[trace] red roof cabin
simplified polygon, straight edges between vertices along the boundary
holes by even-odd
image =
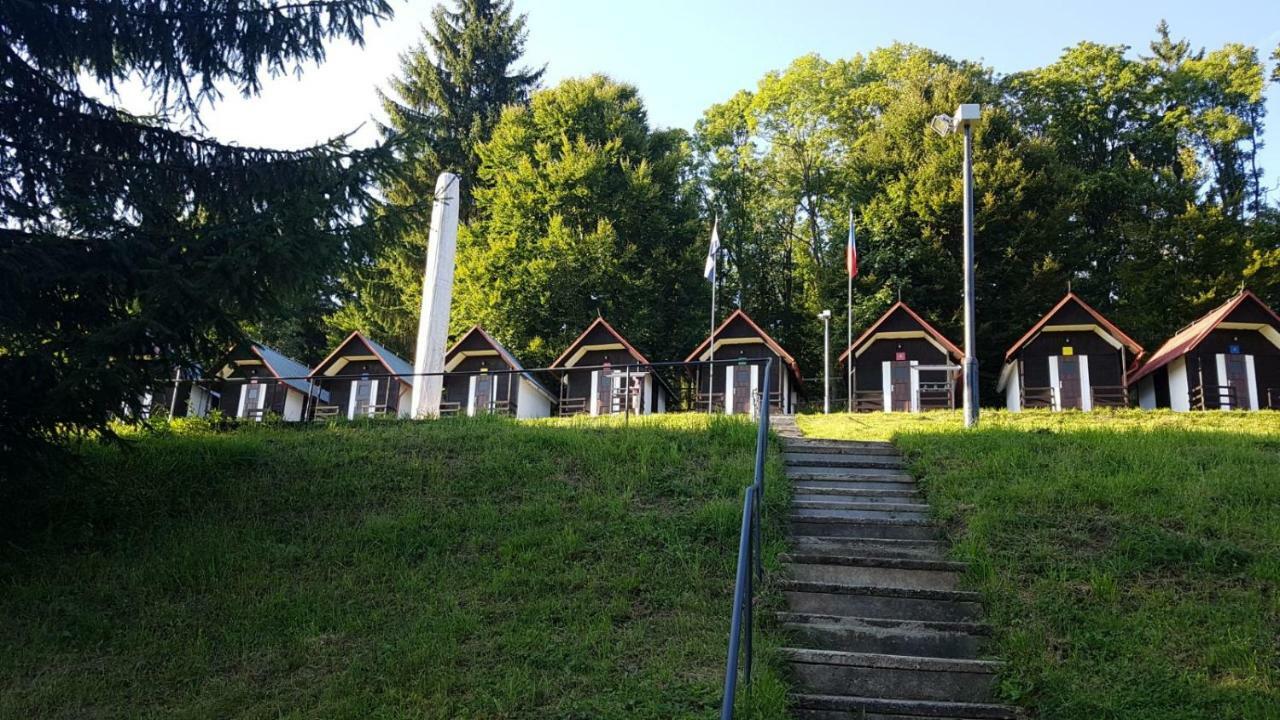
[[[855,411],[913,412],[937,409],[954,409],[961,390],[960,365],[964,357],[961,350],[903,302],[899,301],[858,337],[839,359],[852,375],[850,380],[853,390],[852,406]]]
[[[1161,346],[1129,380],[1137,386],[1139,405],[1145,409],[1166,408],[1181,411],[1196,409],[1280,409],[1280,317],[1249,290],[1243,291],[1181,330]]]
[[[329,398],[315,405],[314,418],[344,417],[350,419],[380,415],[409,417],[412,392],[413,368],[409,363],[355,330],[310,372],[310,379],[328,394]]]
[[[714,360],[746,361],[772,357],[770,407],[775,411],[788,415],[795,411],[797,389],[802,386],[802,377],[795,359],[744,312],[740,308],[727,317],[714,332],[714,349],[709,335],[684,361],[689,363],[710,361],[714,352]],[[722,408],[726,414],[754,414],[756,398],[762,386],[763,364],[744,364],[700,366],[693,371],[697,390],[696,408],[706,411],[710,402],[712,408]]]
[[[463,334],[445,354],[445,371],[441,415],[497,413],[510,415],[520,419],[550,417],[558,399],[537,377],[524,368],[512,353],[477,324]]]
[[[1128,405],[1129,373],[1143,354],[1143,348],[1077,295],[1069,292],[1007,351],[997,390],[1004,393],[1007,410],[1016,411],[1026,408],[1076,409],[1088,411],[1096,407],[1123,407]]]
[[[649,360],[603,318],[596,318],[549,367],[559,370],[560,381],[557,402],[560,415],[586,414],[597,416],[629,411],[634,414],[663,413],[675,397],[668,384],[653,372]]]

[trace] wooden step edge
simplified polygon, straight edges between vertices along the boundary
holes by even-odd
[[[931,527],[936,524],[931,520],[927,519],[903,518],[899,519],[873,518],[849,518],[834,516],[813,516],[789,514],[788,518],[789,522],[804,522],[818,524],[844,524],[856,526],[883,526],[888,525],[922,527]]]

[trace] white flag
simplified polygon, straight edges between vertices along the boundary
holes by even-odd
[[[704,269],[704,277],[709,281],[714,283],[716,274],[717,264],[717,255],[720,247],[720,243],[718,235],[718,216],[713,224],[713,229]]]

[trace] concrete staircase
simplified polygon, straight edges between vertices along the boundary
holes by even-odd
[[[994,675],[1000,663],[979,658],[984,634],[978,594],[959,589],[958,579],[965,565],[945,560],[945,549],[929,516],[929,509],[895,448],[889,443],[804,439],[789,416],[780,416],[772,425],[783,438],[786,473],[794,488],[789,527],[791,551],[785,557],[781,584],[788,608],[778,618],[793,640],[783,651],[791,663],[793,716],[801,720],[1005,720],[1020,717],[1014,708],[992,703]]]

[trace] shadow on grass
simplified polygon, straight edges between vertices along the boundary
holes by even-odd
[[[398,717],[705,717],[718,707],[743,488],[752,478],[755,426],[741,420],[690,415],[629,420],[519,422],[493,417],[425,422],[376,421],[291,428],[256,426],[221,433],[195,423],[179,423],[133,437],[128,447],[82,446],[79,464],[44,495],[27,497],[23,506],[40,530],[14,539],[1,553],[0,644],[25,650],[0,657],[0,716],[77,717],[89,706],[102,715]],[[773,551],[779,547],[786,491],[775,456],[765,505]],[[759,717],[780,717],[768,699],[782,683],[769,665],[761,669]]]

